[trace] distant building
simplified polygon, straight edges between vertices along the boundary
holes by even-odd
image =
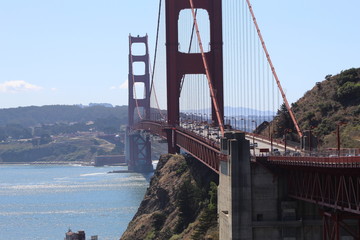
[[[65,233],[65,237],[64,240],[86,240],[85,233],[84,231],[79,231],[76,233],[71,231],[71,229],[69,229],[68,232]]]

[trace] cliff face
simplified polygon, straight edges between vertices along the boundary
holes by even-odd
[[[218,176],[198,161],[190,157],[185,157],[181,155],[169,155],[161,156],[156,170],[143,200],[136,214],[133,219],[129,224],[126,232],[122,235],[121,240],[152,240],[158,239],[164,240],[169,239],[173,240],[180,239],[218,239],[217,218],[217,202],[216,195]]]

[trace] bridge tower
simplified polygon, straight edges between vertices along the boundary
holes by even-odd
[[[127,139],[126,156],[129,170],[140,172],[147,172],[153,170],[151,158],[151,144],[148,135],[144,136],[140,131],[132,130],[132,128],[136,122],[142,119],[149,119],[150,115],[150,84],[149,63],[148,40],[148,36],[140,37],[141,36],[134,37],[130,35],[129,38],[129,63],[128,86],[129,91],[128,94],[129,98],[128,107],[128,120]],[[132,50],[133,44],[144,44],[145,48],[145,53],[142,55],[133,55]],[[134,75],[134,63],[144,63],[144,75]],[[143,84],[144,92],[144,97],[137,96],[135,89],[137,83]]]
[[[172,126],[179,124],[179,117],[180,113],[179,105],[181,78],[187,74],[206,74],[206,70],[203,62],[201,53],[183,53],[179,51],[178,29],[178,22],[180,11],[192,8],[188,0],[166,0],[166,43],[167,65],[167,100],[168,124]],[[213,87],[218,105],[221,118],[223,119],[224,113],[223,86],[223,77],[222,22],[222,0],[193,0],[194,8],[204,9],[208,12],[210,24],[210,44],[211,48],[209,52],[205,53]],[[174,154],[177,150],[176,145],[173,141],[174,137],[174,132],[168,131],[169,152]],[[212,104],[212,120],[215,125],[219,125],[217,118],[214,104]]]

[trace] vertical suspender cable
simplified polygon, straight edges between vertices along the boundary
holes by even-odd
[[[153,65],[151,81],[150,91],[151,93],[153,88],[154,90],[154,95],[157,107],[161,117],[164,119],[165,119],[161,111],[158,101],[155,88],[154,85],[154,78],[156,63],[157,57],[157,53],[159,37],[160,22],[161,14],[162,0],[159,0],[158,18],[157,25],[157,30],[155,46],[154,58]],[[150,67],[151,69],[151,64]]]
[[[236,54],[237,56],[237,62],[239,62],[239,67],[237,67],[236,76],[237,79],[240,79],[240,75],[241,63],[242,65],[241,60],[239,56],[241,56],[241,49],[239,45],[237,48]],[[237,126],[236,121],[237,121],[237,117],[239,114],[239,107],[241,106],[240,101],[241,103],[240,92],[240,84],[238,84],[237,95],[237,103],[238,103],[237,107],[237,111],[235,115],[235,126]],[[236,30],[236,39],[240,39],[239,27],[237,25]],[[236,10],[234,10],[238,13],[240,11],[239,6],[239,1],[236,1]],[[240,23],[239,19],[239,15],[241,14],[237,14],[236,17],[237,21],[235,21],[239,24]]]
[[[222,136],[224,136],[224,127],[222,119],[220,115],[220,111],[219,108],[218,103],[216,100],[214,91],[211,80],[208,66],[203,48],[200,34],[199,29],[197,23],[194,7],[193,1],[191,0],[189,0],[191,7],[193,17],[197,35],[198,39],[199,46],[201,53],[207,78],[210,89],[211,98],[214,105],[215,110],[217,118]]]
[[[245,11],[244,4],[243,2],[242,11],[243,20],[242,23],[242,42],[241,40],[242,45],[241,45],[243,50],[242,53],[242,94],[242,107],[243,105],[242,112],[242,118],[246,117],[245,116],[246,99],[245,80],[246,73],[245,68],[246,68],[245,61],[246,52],[245,43]]]
[[[231,88],[232,92],[232,101],[236,103],[235,96],[236,96],[236,92],[235,85],[236,87],[235,81],[236,71],[236,67],[234,66],[232,66],[232,76],[231,74],[232,84]],[[231,32],[232,32],[232,40],[233,44],[232,45],[231,50],[233,57],[232,56],[233,61],[232,61],[233,63],[237,62],[236,59],[236,48],[235,44],[236,40],[236,34],[235,36],[236,30],[236,25],[234,25],[235,30],[234,28]],[[231,122],[231,118],[230,116],[235,116],[236,104],[232,106],[232,112],[229,116],[231,125],[233,125]],[[235,15],[235,10],[236,10],[233,4],[231,4],[231,8],[233,11],[232,19]]]
[[[274,67],[271,60],[270,56],[268,52],[264,41],[258,25],[251,5],[250,0],[246,0],[249,10],[252,16],[253,21],[255,25],[257,32],[262,44],[264,50],[266,54],[267,59],[269,63],[274,77],[276,81],[278,87],[280,91],[285,104],[288,111],[293,122],[300,137],[304,136],[303,135],[300,129],[294,114],[293,113],[288,102],[285,94],[282,88],[281,84],[277,75]]]

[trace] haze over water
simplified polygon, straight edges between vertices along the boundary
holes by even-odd
[[[124,167],[103,167],[99,168],[79,166],[27,165],[0,165],[0,239],[46,240],[64,239],[65,233],[69,227],[74,231],[84,230],[88,239],[92,235],[98,235],[100,240],[110,240],[119,239],[134,215],[140,203],[149,184],[144,175],[134,173],[106,174],[110,171],[124,169]]]

